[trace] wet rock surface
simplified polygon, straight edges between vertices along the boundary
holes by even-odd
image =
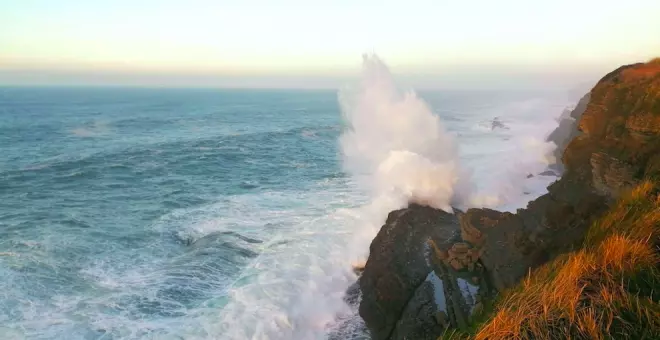
[[[549,142],[553,142],[556,146],[552,154],[554,161],[550,168],[562,173],[564,170],[564,166],[561,161],[563,152],[572,139],[579,135],[579,133],[577,126],[577,122],[585,111],[590,99],[590,94],[587,94],[582,97],[574,109],[563,114],[559,119],[558,126],[545,140]]]
[[[431,239],[443,245],[450,244],[452,238],[456,236],[459,228],[456,216],[443,211],[424,206],[413,204],[407,208],[391,212],[385,224],[372,242],[370,248],[370,255],[359,281],[363,297],[359,307],[360,314],[369,328],[373,339],[389,339],[406,306],[416,291],[425,280],[431,270],[428,260],[428,249],[427,240]]]
[[[435,292],[433,283],[429,281],[424,281],[417,289],[405,307],[399,320],[396,324],[390,339],[406,339],[415,340],[436,339],[441,334],[445,328],[436,319],[436,315],[439,309],[434,297]]]
[[[540,176],[552,176],[556,177],[559,175],[554,171],[550,170],[546,170],[538,174]]]

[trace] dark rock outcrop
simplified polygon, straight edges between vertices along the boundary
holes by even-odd
[[[645,177],[660,178],[660,59],[647,63],[622,67],[605,76],[581,101],[549,139],[558,145],[556,157],[562,160],[562,166],[554,170],[563,172],[560,179],[548,187],[548,193],[530,202],[525,209],[519,209],[515,214],[487,209],[472,209],[452,215],[439,210],[415,205],[391,213],[370,247],[370,255],[359,283],[363,294],[359,310],[374,339],[435,339],[445,327],[465,327],[471,315],[483,308],[482,300],[490,298],[493,290],[502,290],[515,284],[531,270],[556,256],[580,246],[590,224],[604,213],[613,200]],[[435,286],[426,278],[435,274],[443,287]],[[436,297],[438,290],[442,291],[445,306],[440,306]]]
[[[556,147],[552,155],[553,161],[550,168],[561,173],[564,171],[564,167],[561,161],[562,155],[570,141],[578,135],[577,122],[585,111],[590,99],[590,93],[582,97],[574,109],[569,111],[565,111],[559,119],[558,126],[546,139],[546,141],[555,143]]]
[[[470,209],[460,217],[462,229],[472,231],[461,233],[471,241],[475,230],[480,233],[481,260],[497,288],[502,289],[517,283],[527,272],[557,255],[572,249],[580,244],[589,225],[605,211],[610,203],[627,189],[631,188],[645,176],[651,176],[655,165],[648,167],[660,153],[660,64],[649,63],[624,67],[604,77],[574,110],[571,116],[579,117],[578,132],[566,146],[562,156],[565,171],[561,179],[548,187],[548,193],[529,203],[526,209],[519,209],[516,214],[502,213],[486,209]]]
[[[359,307],[360,314],[370,329],[373,339],[388,339],[412,297],[425,280],[431,269],[427,259],[428,247],[426,241],[430,239],[440,244],[449,244],[451,239],[458,231],[458,221],[456,216],[433,208],[413,204],[406,208],[390,213],[385,224],[371,244],[369,257],[359,281],[363,297]]]
[[[537,174],[540,176],[552,176],[557,177],[558,175],[557,173],[551,170],[547,170]]]
[[[412,340],[423,339],[436,339],[445,329],[442,324],[438,322],[436,316],[439,308],[435,302],[434,293],[434,285],[429,281],[424,281],[416,290],[404,309],[389,339],[408,339]]]
[[[470,209],[460,217],[462,239],[476,246],[482,263],[487,268],[495,287],[499,289],[511,284],[514,277],[518,277],[525,274],[526,270],[525,263],[533,262],[542,255],[527,238],[525,233],[522,219],[518,215],[487,209]]]
[[[500,129],[509,130],[509,126],[508,128],[504,123],[499,120],[499,117],[496,117],[492,120],[491,125],[491,130]]]

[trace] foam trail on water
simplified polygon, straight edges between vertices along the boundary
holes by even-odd
[[[433,114],[429,106],[412,91],[402,92],[397,89],[390,72],[385,64],[376,55],[364,55],[362,79],[356,88],[348,88],[340,93],[340,100],[343,116],[349,127],[340,139],[345,169],[369,189],[376,196],[398,197],[404,204],[410,201],[425,204],[451,212],[451,205],[460,204],[461,197],[466,194],[467,183],[465,174],[459,169],[457,148],[452,136],[446,132],[438,116]]]

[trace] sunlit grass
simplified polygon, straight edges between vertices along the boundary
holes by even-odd
[[[646,181],[639,185],[617,202],[608,213],[593,224],[589,230],[581,250],[563,255],[535,270],[516,287],[502,293],[488,319],[478,326],[472,334],[447,333],[443,338],[516,339],[660,339],[660,260],[658,247],[660,243],[660,198],[652,182]]]

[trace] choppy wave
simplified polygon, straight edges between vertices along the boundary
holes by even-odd
[[[36,106],[1,96],[14,125],[1,126],[0,188],[0,339],[364,339],[363,329],[354,307],[344,301],[344,292],[356,279],[350,264],[365,260],[370,242],[389,212],[412,199],[446,209],[455,204],[513,209],[542,193],[555,176],[531,176],[545,167],[543,138],[561,111],[554,102],[527,97],[486,104],[479,97],[426,94],[420,95],[398,89],[385,65],[375,57],[366,58],[364,79],[340,95],[345,122],[341,122],[335,93],[317,92],[210,91],[138,90],[77,90],[81,92],[51,94],[28,88],[25,96],[46,102]],[[510,129],[483,129],[496,116]],[[76,98],[88,96],[93,110],[81,109]],[[71,131],[80,128],[96,129],[99,135],[77,134]],[[40,124],[34,125],[31,118],[41,117]],[[26,109],[33,115],[21,118]]]

